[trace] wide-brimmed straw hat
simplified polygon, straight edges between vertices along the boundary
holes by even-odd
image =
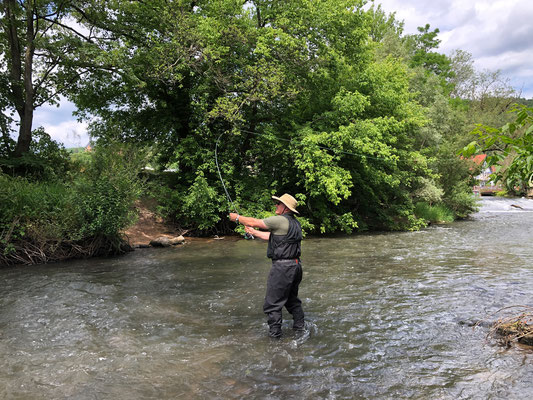
[[[292,211],[298,214],[300,213],[296,210],[296,208],[298,204],[297,200],[292,196],[288,194],[284,194],[280,197],[272,196],[272,198],[281,202],[288,208]]]

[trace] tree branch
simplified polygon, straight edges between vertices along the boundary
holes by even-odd
[[[54,98],[62,94],[66,91],[84,74],[90,72],[87,70],[78,73],[67,82],[65,83],[61,89],[59,89],[45,98],[40,102],[35,104],[34,108],[37,108],[49,102]]]
[[[40,89],[43,84],[46,80],[51,72],[59,65],[60,61],[59,59],[55,59],[51,64],[50,62],[50,67],[46,70],[42,78],[37,81],[34,86],[35,93],[36,91]]]
[[[110,28],[110,27],[100,23],[98,20],[95,20],[89,17],[89,15],[83,10],[75,5],[73,5],[73,8],[81,15],[82,19],[84,19],[88,22],[95,27],[96,27],[103,30],[110,31],[113,33],[122,35],[131,39],[135,39],[136,38],[132,35],[128,33],[123,31],[117,32],[111,29]]]
[[[57,25],[71,31],[72,32],[86,41],[90,43],[94,43],[90,36],[88,37],[79,32],[75,29],[58,21],[57,19],[53,20],[51,20],[47,18],[42,18],[46,21],[51,23],[51,24],[47,29],[51,28],[52,25]]]

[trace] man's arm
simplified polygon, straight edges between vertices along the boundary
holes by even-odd
[[[258,219],[250,217],[241,216],[235,213],[231,213],[229,214],[231,222],[232,221],[234,221],[250,227],[268,230],[267,226],[265,224],[262,219]],[[254,236],[260,237],[258,236],[254,234]],[[238,216],[238,221],[237,219]]]
[[[260,231],[248,226],[245,226],[245,231],[253,236],[263,240],[268,241],[271,233],[268,231]]]

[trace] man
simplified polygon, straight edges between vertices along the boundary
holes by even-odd
[[[269,326],[269,336],[276,338],[282,337],[282,310],[284,306],[293,315],[293,329],[297,331],[303,331],[305,327],[304,314],[298,294],[299,285],[302,279],[302,269],[300,260],[302,233],[301,226],[294,214],[299,214],[296,209],[297,205],[296,199],[287,193],[280,197],[272,196],[276,202],[276,215],[265,219],[259,219],[241,216],[235,213],[230,213],[230,220],[243,224],[247,233],[264,240],[268,241],[267,256],[272,259],[272,267],[268,279],[264,307],[263,307]]]

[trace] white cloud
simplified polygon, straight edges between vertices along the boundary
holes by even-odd
[[[83,122],[81,123],[72,115],[76,109],[73,103],[64,98],[61,98],[59,107],[51,105],[46,105],[35,110],[33,125],[34,130],[42,125],[48,134],[55,140],[64,144],[66,148],[73,147],[77,147],[86,146],[90,140],[87,131],[87,123]]]
[[[461,0],[376,0],[376,4],[381,2],[383,10],[389,13],[396,12],[396,19],[405,21],[405,34],[417,33],[417,27],[430,23],[431,29],[439,28],[441,44],[439,50],[449,56],[453,50],[460,49],[472,54],[476,68],[480,70],[500,70],[503,76],[509,79],[517,90],[523,89],[522,97],[533,98],[533,72],[530,66],[533,55],[533,22],[533,0],[472,0],[468,2]]]
[[[75,147],[85,147],[89,142],[89,137],[87,133],[87,123],[80,123],[75,120],[67,120],[55,125],[42,124],[46,132],[55,140],[64,144],[66,148]]]

